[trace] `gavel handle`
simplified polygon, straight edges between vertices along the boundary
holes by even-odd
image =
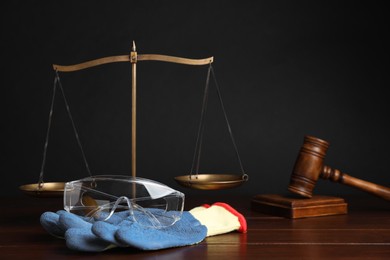
[[[357,188],[382,198],[390,201],[390,188],[386,187],[366,181],[353,177],[340,171],[336,169],[332,169],[332,168],[328,166],[324,166],[320,176],[323,179],[329,179],[334,182],[336,182]]]

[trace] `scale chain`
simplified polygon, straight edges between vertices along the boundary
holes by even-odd
[[[87,172],[88,172],[89,176],[92,176],[89,165],[87,161],[85,153],[80,140],[79,135],[74,122],[73,117],[70,111],[69,105],[67,101],[63,87],[58,74],[58,71],[56,71],[56,78],[58,79],[58,83],[61,90],[62,95],[65,103],[67,112],[72,124],[72,126],[77,142],[79,147],[82,154],[83,160],[85,164]]]
[[[248,178],[248,176],[245,172],[237,146],[232,132],[231,126],[228,119],[227,114],[223,101],[221,93],[220,88],[217,81],[213,67],[212,67],[210,63],[211,70],[213,77],[214,81],[217,91],[218,96],[222,109],[225,119],[228,129],[230,135],[235,151],[241,170],[242,174],[243,174],[243,178]]]
[[[207,75],[202,104],[200,121],[198,129],[198,131],[195,148],[194,154],[193,161],[190,173],[192,176],[194,169],[196,167],[195,172],[197,177],[199,170],[201,150],[203,137],[204,129],[204,121],[205,115],[204,117],[207,108],[207,104],[209,88],[209,83],[211,68],[211,64],[210,64]],[[196,162],[196,166],[195,165],[195,161]]]
[[[50,109],[48,123],[48,127],[47,129],[45,141],[43,153],[43,158],[42,162],[41,167],[38,184],[37,188],[39,189],[42,188],[43,184],[43,180],[44,170],[46,162],[46,157],[48,144],[51,126],[53,110],[56,92],[57,86],[56,81],[57,83],[57,77],[55,77],[53,87],[53,92],[52,96]]]
[[[228,130],[240,167],[242,173],[243,179],[247,180],[248,176],[245,172],[237,146],[233,135],[229,120],[228,121],[227,113],[223,101],[221,93],[220,88],[216,79],[215,73],[213,68],[211,64],[210,65],[208,71],[204,92],[201,113],[200,123],[199,125],[197,137],[193,161],[190,173],[192,175],[195,167],[195,174],[197,178],[199,171],[201,152],[204,129],[205,113],[207,108],[207,104],[209,88],[209,83],[210,75],[212,74],[216,88],[219,101],[220,101],[226,124],[227,124]]]
[[[83,160],[85,164],[87,172],[88,172],[89,176],[92,176],[89,165],[86,158],[85,153],[80,140],[72,115],[70,111],[69,105],[65,95],[64,89],[63,89],[58,72],[59,71],[55,71],[56,73],[53,86],[53,92],[50,109],[48,122],[48,126],[46,136],[43,154],[43,158],[39,178],[38,185],[38,189],[42,188],[42,187],[44,183],[43,178],[45,166],[46,164],[47,150],[49,139],[52,121],[52,118],[54,109],[54,105],[57,87],[57,83],[61,91],[62,96],[66,107],[67,113],[70,119],[72,126],[77,142],[82,154]]]

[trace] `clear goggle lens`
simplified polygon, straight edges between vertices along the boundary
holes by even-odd
[[[138,177],[136,178],[124,176],[108,175],[110,176],[94,176],[66,183],[64,193],[64,207],[67,211],[92,220],[108,220],[116,213],[123,214],[127,214],[132,217],[133,221],[145,226],[156,228],[161,228],[170,226],[180,219],[183,211],[184,203],[184,194],[158,182]]]

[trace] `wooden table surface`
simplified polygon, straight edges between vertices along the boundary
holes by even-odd
[[[70,258],[93,259],[221,259],[346,259],[390,259],[390,202],[376,197],[345,198],[349,205],[349,213],[345,215],[319,217],[293,220],[259,213],[251,210],[250,206],[251,196],[231,197],[224,196],[220,198],[214,196],[186,197],[186,210],[203,203],[211,203],[219,201],[228,203],[234,207],[246,217],[248,225],[248,232],[244,234],[234,232],[207,238],[197,245],[153,251],[141,251],[129,248],[119,248],[111,249],[102,253],[83,253],[69,250],[65,245],[65,241],[51,236],[40,226],[39,217],[44,211],[55,211],[62,208],[62,198],[35,198],[31,197],[11,198],[0,198],[1,211],[0,218],[0,259],[61,259]]]

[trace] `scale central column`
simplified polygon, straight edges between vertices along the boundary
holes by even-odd
[[[135,43],[133,40],[132,52],[131,50],[130,56],[130,60],[132,67],[132,127],[131,142],[132,148],[131,153],[131,161],[132,177],[136,177],[136,73],[137,55]]]

